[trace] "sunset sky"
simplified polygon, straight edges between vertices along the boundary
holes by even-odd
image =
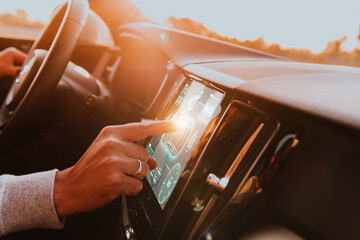
[[[322,51],[325,47],[327,42],[347,35],[348,39],[343,46],[346,50],[351,50],[360,45],[355,36],[359,33],[360,17],[360,0],[300,0],[296,1],[282,0],[183,0],[133,0],[150,18],[159,23],[163,22],[168,16],[187,17],[201,22],[206,26],[222,35],[238,38],[240,40],[253,40],[263,35],[266,43],[277,43],[286,48],[306,48],[316,52]],[[18,7],[26,10],[32,20],[38,19],[44,22],[51,11],[61,0],[0,0],[2,2],[0,12],[14,12]]]

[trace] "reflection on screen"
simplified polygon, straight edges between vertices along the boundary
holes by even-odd
[[[215,116],[220,113],[219,105],[222,99],[223,94],[200,83],[188,80],[167,113],[165,119],[175,119],[182,125],[181,129],[175,132],[163,134],[152,139],[147,148],[151,156],[158,161],[158,167],[150,171],[147,178],[154,193],[161,207],[164,208],[181,174],[184,170],[191,156],[195,147],[198,143],[211,119]]]

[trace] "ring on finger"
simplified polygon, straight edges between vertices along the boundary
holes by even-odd
[[[137,171],[133,174],[134,177],[138,175],[138,173],[139,175],[142,170],[142,161],[138,159],[137,159],[139,163],[139,167]]]

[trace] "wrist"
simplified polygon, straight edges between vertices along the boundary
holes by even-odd
[[[70,171],[70,168],[57,172],[55,177],[54,192],[54,201],[56,209],[57,212],[60,217],[63,217],[71,214],[71,194],[69,194],[69,186],[70,186],[68,182],[69,180],[67,176],[69,171]]]

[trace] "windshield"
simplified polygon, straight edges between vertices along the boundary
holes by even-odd
[[[311,62],[360,66],[360,1],[352,0],[333,1],[323,0],[303,0],[299,1],[277,0],[257,0],[253,1],[235,0],[185,0],[179,1],[157,0],[134,0],[133,2],[150,18],[156,22],[174,28],[191,32],[279,55],[291,59],[306,62]]]
[[[190,32],[278,55],[297,61],[356,66],[360,67],[360,0],[339,0],[335,1],[321,0],[303,0],[299,1],[277,0],[255,0],[251,1],[239,0],[184,0],[180,1],[158,0],[132,0],[150,19],[158,23],[173,28]],[[9,37],[20,33],[25,36],[35,38],[43,25],[48,19],[55,6],[66,0],[34,0],[30,1],[18,0],[11,0],[1,6],[0,13],[0,35]],[[131,1],[129,0],[112,0],[116,1]]]
[[[24,38],[35,39],[44,25],[49,19],[52,12],[56,6],[66,1],[64,0],[33,0],[29,1],[19,0],[12,0],[5,3],[7,4],[2,4],[0,10],[0,37],[5,38]]]

